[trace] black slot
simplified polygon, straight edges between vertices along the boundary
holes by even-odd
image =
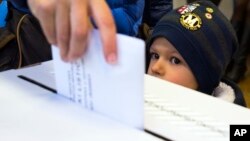
[[[24,80],[34,84],[45,89],[50,91],[54,93],[55,94],[57,94],[57,91],[54,89],[43,84],[32,79],[22,75],[19,75],[18,77]]]

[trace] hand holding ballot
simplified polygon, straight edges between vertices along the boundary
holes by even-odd
[[[62,58],[66,61],[72,61],[78,58],[83,55],[87,47],[88,33],[92,29],[89,23],[90,18],[93,20],[100,31],[101,36],[103,45],[103,50],[106,59],[108,63],[113,63],[116,59],[116,40],[115,38],[116,28],[112,13],[106,1],[104,0],[62,0],[59,2],[55,0],[44,1],[38,0],[28,0],[29,7],[32,13],[39,21],[45,35],[48,41],[52,44],[57,45],[60,49],[60,54]]]

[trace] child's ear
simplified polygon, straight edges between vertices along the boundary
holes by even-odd
[[[138,37],[144,40],[145,41],[147,41],[150,36],[152,33],[152,29],[150,29],[150,28],[146,23],[142,23],[139,28]]]

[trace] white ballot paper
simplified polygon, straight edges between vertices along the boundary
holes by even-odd
[[[143,122],[144,113],[143,109],[144,97],[144,77],[145,43],[141,40],[123,35],[117,35],[118,61],[116,65],[111,65],[106,63],[103,53],[103,49],[100,38],[99,31],[94,30],[91,35],[86,53],[81,59],[71,63],[66,63],[61,61],[58,48],[52,47],[57,90],[58,93],[67,97],[80,104],[86,108],[108,116],[112,118],[137,128],[143,129]]]
[[[248,125],[250,124],[250,110],[244,107],[239,106],[234,104],[196,91],[162,80],[145,74],[145,129],[148,131],[168,139],[180,141],[229,141],[230,134],[229,130],[231,125],[239,124]]]

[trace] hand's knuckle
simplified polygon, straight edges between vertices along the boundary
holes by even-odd
[[[72,34],[72,36],[74,36],[76,40],[81,40],[86,39],[88,34],[86,30],[80,29],[76,29],[78,30],[74,30]]]
[[[69,39],[68,35],[64,34],[59,34],[58,37],[58,39],[60,42],[67,43]]]
[[[37,12],[42,13],[50,14],[53,13],[54,9],[54,5],[52,3],[46,2],[47,3],[42,3],[37,7],[37,9],[38,7]]]

